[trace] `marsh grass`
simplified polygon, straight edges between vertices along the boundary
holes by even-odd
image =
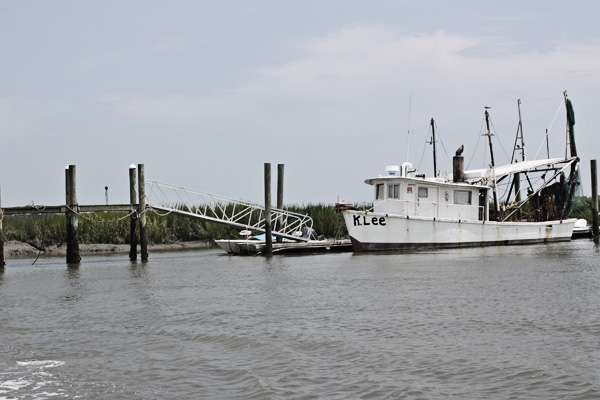
[[[569,218],[573,218],[584,219],[590,224],[591,224],[593,216],[592,199],[591,197],[580,197],[575,199],[571,213]]]
[[[65,217],[61,215],[45,215],[41,216],[13,217],[4,217],[3,222],[3,232],[5,240],[13,240],[27,243],[38,249],[53,244],[60,244],[64,242],[66,235],[66,226]]]
[[[343,238],[347,236],[347,230],[341,213],[336,213],[334,206],[327,205],[322,203],[317,204],[299,205],[292,205],[285,208],[289,211],[310,216],[313,220],[313,228],[319,235],[323,235],[328,238]]]
[[[239,239],[239,230],[222,224],[208,222],[173,213],[163,214],[148,211],[146,215],[148,244],[165,244],[194,241],[212,241],[216,239]],[[66,240],[66,220],[64,215],[42,215],[44,216],[5,217],[3,221],[4,240],[13,240],[27,243],[41,249],[51,245],[62,245]],[[80,214],[78,221],[80,242],[90,244],[129,244],[130,217],[124,212],[103,212],[99,213]],[[342,238],[348,236],[341,214],[336,214],[334,206],[323,204],[309,204],[284,207],[290,211],[311,216],[314,221],[314,229],[321,235],[331,238]],[[212,215],[217,216],[234,211],[232,203],[221,206],[226,211],[218,211]],[[241,220],[242,225],[254,222],[248,216]]]

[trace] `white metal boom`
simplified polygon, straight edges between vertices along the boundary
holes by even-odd
[[[223,224],[250,231],[265,233],[265,207],[260,205],[212,194],[151,180],[146,180],[146,193],[148,208],[188,216],[211,222]],[[271,208],[272,235],[295,240],[309,241],[310,236],[304,233],[312,230],[313,220],[309,216],[295,213],[275,208]]]

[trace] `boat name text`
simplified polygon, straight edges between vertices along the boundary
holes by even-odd
[[[354,226],[362,226],[375,225],[384,226],[386,225],[386,221],[385,217],[371,217],[369,220],[367,216],[362,216],[362,220],[360,215],[354,215],[353,218],[353,222]]]

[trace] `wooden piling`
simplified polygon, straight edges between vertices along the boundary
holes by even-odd
[[[264,163],[264,180],[265,202],[265,235],[266,243],[265,249],[263,253],[266,255],[272,255],[272,241],[271,218],[271,163]]]
[[[591,160],[590,164],[591,166],[591,175],[592,197],[592,232],[594,237],[598,239],[599,233],[598,200],[598,192],[597,183],[598,185],[597,176],[597,160]]]
[[[137,261],[137,241],[136,230],[138,218],[139,213],[132,212],[130,219],[130,248],[129,257],[131,261]],[[137,202],[136,195],[137,197],[136,186],[137,181],[136,178],[136,166],[132,163],[129,168],[130,197],[130,202],[132,211],[137,209]]]
[[[0,190],[0,270],[1,270],[5,267],[4,248],[4,244],[3,231],[2,222],[4,214],[1,205],[1,187]]]
[[[79,253],[78,232],[78,214],[77,216],[78,207],[76,191],[76,165],[69,165],[66,170],[66,202],[67,210],[66,214],[67,230],[67,249],[66,260],[67,264],[77,264],[82,260]]]
[[[278,164],[277,185],[277,204],[276,206],[279,210],[283,209],[283,200],[284,178],[284,164]],[[278,232],[281,228],[283,222],[282,220],[282,216],[280,216],[276,223],[276,229]],[[276,240],[277,243],[281,243],[283,241],[282,237],[278,236]]]
[[[140,240],[140,244],[141,258],[142,262],[146,262],[148,259],[147,243],[146,230],[146,217],[145,213],[146,209],[145,186],[144,164],[138,164],[138,190],[139,198],[138,207]]]

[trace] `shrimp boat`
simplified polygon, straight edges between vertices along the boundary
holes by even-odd
[[[354,252],[430,248],[449,248],[567,241],[571,239],[576,219],[568,219],[574,195],[580,190],[578,163],[574,139],[574,115],[572,105],[565,92],[565,102],[567,106],[568,134],[571,152],[570,157],[535,160],[526,160],[521,131],[521,145],[515,139],[515,149],[521,149],[522,160],[503,166],[496,166],[494,162],[488,111],[484,111],[490,148],[491,163],[486,169],[464,171],[463,146],[458,149],[453,159],[453,174],[447,178],[437,175],[428,178],[417,173],[408,161],[400,166],[387,166],[385,175],[365,180],[367,184],[373,186],[373,210],[361,211],[345,204],[338,208],[343,214]],[[498,197],[498,184],[505,184],[509,195],[503,200]],[[526,197],[521,199],[521,185],[527,182]],[[542,182],[534,189],[532,182]],[[436,161],[434,149],[434,171]],[[510,200],[512,192],[514,199]]]

